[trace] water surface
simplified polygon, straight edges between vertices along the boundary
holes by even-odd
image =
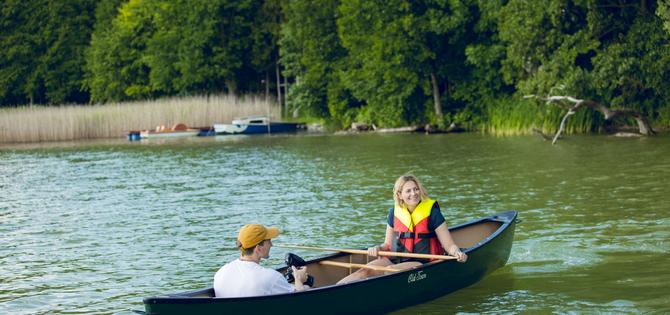
[[[299,243],[328,247],[361,247],[382,242],[387,209],[392,205],[392,184],[398,176],[409,171],[419,176],[451,225],[503,211],[517,209],[523,222],[518,225],[509,264],[473,286],[425,304],[396,312],[402,314],[563,312],[568,313],[611,313],[670,312],[669,204],[670,142],[667,136],[626,139],[597,136],[568,136],[555,146],[536,137],[497,138],[472,134],[423,135],[419,134],[371,135],[311,135],[237,136],[134,142],[119,140],[0,147],[0,314],[128,313],[134,309],[143,309],[142,297],[208,287],[217,268],[238,255],[233,242],[240,226],[251,221],[280,226],[284,232],[275,243]],[[286,249],[274,248],[266,266],[279,267]],[[296,251],[300,255],[310,259],[321,253]]]

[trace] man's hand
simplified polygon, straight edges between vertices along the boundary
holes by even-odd
[[[291,266],[295,280],[295,281],[300,283],[301,284],[305,283],[306,282],[308,278],[307,269],[305,266],[299,268],[299,269],[294,266]]]

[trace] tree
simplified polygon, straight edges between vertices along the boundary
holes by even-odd
[[[251,49],[251,33],[254,15],[258,11],[259,3],[249,0],[185,1],[149,1],[131,0],[121,6],[119,13],[109,27],[97,31],[92,41],[89,56],[89,67],[88,84],[94,101],[110,101],[156,97],[166,95],[198,93],[217,93],[225,91],[235,94],[240,86],[247,91],[250,79],[245,78],[248,68],[245,57]]]
[[[571,1],[547,0],[532,5],[524,1],[512,0],[504,6],[499,15],[500,35],[507,47],[502,69],[506,81],[515,85],[523,94],[548,95],[566,95],[619,109],[637,110],[651,118],[662,104],[667,103],[668,89],[661,83],[668,80],[669,67],[668,58],[668,34],[661,31],[661,23],[657,16],[652,14],[646,1],[611,4],[601,4],[597,1]],[[602,120],[594,117],[586,129],[598,129]],[[589,115],[598,117],[593,110]],[[557,88],[561,89],[560,93],[555,92]],[[639,38],[647,38],[644,42]]]
[[[209,48],[212,54],[208,64],[211,68],[213,79],[217,82],[225,83],[229,91],[234,93],[243,82],[237,78],[243,78],[247,69],[253,69],[246,63],[245,55],[250,54],[252,42],[250,36],[252,32],[254,16],[258,11],[260,4],[258,1],[248,0],[226,0],[220,2],[216,12],[218,17],[215,25],[214,34]]]
[[[670,3],[662,0],[658,1],[657,14],[661,19],[663,22],[664,27],[666,31],[670,33]]]
[[[34,60],[38,59],[39,53],[41,49],[37,49],[39,44],[43,42],[39,37],[40,26],[32,19],[36,14],[44,12],[39,10],[41,4],[34,2],[15,1],[9,0],[3,4],[1,13],[0,22],[3,34],[0,38],[0,46],[4,48],[0,49],[0,104],[14,104],[25,103],[28,99],[32,103],[35,98],[39,94],[37,84],[28,82],[28,76],[37,66]]]
[[[95,2],[87,0],[63,1],[10,1],[3,3],[0,21],[3,31],[0,43],[3,47],[0,54],[0,103],[47,103],[54,104],[85,101],[89,95],[81,89],[84,64],[84,51],[89,42],[93,21]]]
[[[342,125],[346,125],[351,119],[352,112],[348,110],[355,102],[344,88],[340,80],[338,79],[346,54],[337,34],[336,18],[339,1],[333,0],[316,2],[307,0],[289,1],[286,11],[286,21],[282,26],[280,45],[281,62],[285,66],[287,75],[295,77],[297,82],[291,88],[290,94],[294,111],[302,108],[307,114],[319,117],[331,117]]]
[[[340,35],[343,45],[349,53],[347,70],[343,72],[343,80],[356,98],[364,101],[370,106],[371,120],[376,121],[383,125],[394,126],[409,123],[425,122],[425,114],[432,110],[427,110],[426,102],[430,102],[428,95],[432,96],[434,122],[442,122],[442,107],[439,85],[449,86],[450,76],[459,77],[460,68],[465,58],[464,53],[463,28],[468,19],[467,8],[459,1],[427,1],[411,2],[399,1],[383,2],[352,0],[346,0],[340,7],[341,16],[338,21]]]
[[[472,18],[466,28],[467,40],[465,50],[465,61],[461,68],[465,73],[462,80],[454,88],[452,94],[454,99],[458,100],[463,107],[457,108],[453,120],[457,123],[469,124],[472,128],[493,117],[485,117],[489,109],[494,107],[499,108],[509,105],[516,90],[514,85],[504,80],[501,74],[502,63],[506,56],[506,44],[501,40],[499,32],[499,16],[503,6],[502,1],[473,0],[469,2],[468,7]]]
[[[280,0],[266,0],[259,8],[255,16],[253,23],[254,26],[251,31],[251,38],[252,42],[250,54],[245,54],[248,58],[248,62],[255,71],[263,76],[262,80],[265,91],[265,97],[269,97],[270,93],[271,72],[277,72],[280,62],[279,42],[282,25],[285,19],[283,12],[288,2]],[[275,82],[277,89],[279,89],[278,82]]]
[[[146,61],[142,57],[145,51],[149,39],[155,31],[153,23],[154,13],[157,9],[155,3],[138,0],[130,0],[120,7],[116,16],[109,27],[102,26],[93,34],[90,47],[87,53],[87,75],[86,86],[90,89],[91,101],[96,102],[118,101],[147,98],[152,95],[149,80],[149,68]]]

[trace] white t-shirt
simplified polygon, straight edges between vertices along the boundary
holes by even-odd
[[[263,267],[254,262],[244,261],[237,259],[220,268],[215,274],[213,285],[216,297],[239,297],[256,296],[285,293],[289,293],[294,291],[294,286],[288,283],[284,277],[278,271]]]

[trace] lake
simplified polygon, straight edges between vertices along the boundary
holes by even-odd
[[[122,139],[44,144],[0,146],[0,314],[126,314],[143,309],[142,298],[163,293],[172,293],[210,286],[214,271],[239,255],[233,244],[238,230],[244,223],[255,222],[282,227],[283,234],[274,242],[330,247],[358,248],[383,242],[386,212],[392,205],[392,186],[397,177],[410,171],[422,180],[432,198],[439,201],[448,223],[453,225],[506,210],[518,210],[520,218],[509,263],[475,285],[434,301],[398,311],[393,314],[494,313],[556,312],[563,313],[670,313],[670,188],[670,138],[666,135],[649,138],[618,138],[603,136],[567,136],[555,145],[533,136],[495,137],[469,133],[432,135],[406,134],[228,136],[131,142]],[[265,267],[281,267],[286,249],[273,248]],[[304,258],[315,258],[323,253],[295,250]]]

